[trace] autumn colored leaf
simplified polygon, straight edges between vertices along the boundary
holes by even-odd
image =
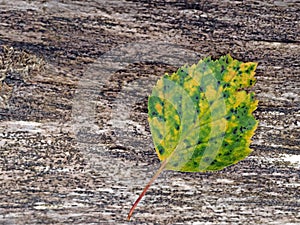
[[[128,215],[129,220],[135,208],[150,186],[163,170],[170,170],[186,172],[194,172],[217,171],[240,161],[250,154],[251,150],[249,146],[253,135],[258,123],[252,114],[257,107],[258,102],[254,97],[254,93],[248,90],[256,81],[254,76],[257,63],[251,62],[244,63],[234,59],[229,54],[214,61],[208,57],[191,66],[185,65],[178,69],[176,73],[164,75],[157,83],[148,99],[148,119],[157,155],[162,162],[161,167],[147,185],[132,207]]]

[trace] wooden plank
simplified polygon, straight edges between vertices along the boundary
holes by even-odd
[[[216,58],[227,53],[242,61],[258,61],[257,82],[254,89],[260,102],[255,114],[260,122],[252,145],[253,153],[244,161],[216,173],[184,173],[165,171],[151,188],[137,209],[132,219],[132,224],[300,224],[299,174],[300,170],[300,101],[299,62],[300,50],[299,25],[300,5],[295,1],[207,1],[203,2],[193,1],[84,1],[4,1],[0,5],[0,170],[0,224],[128,224],[126,217],[131,205],[160,164],[155,154],[147,121],[147,98],[153,85],[162,74],[174,71],[181,64],[195,62],[204,56],[211,55]]]

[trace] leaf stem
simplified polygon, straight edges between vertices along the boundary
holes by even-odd
[[[144,189],[133,205],[128,214],[127,218],[129,221],[131,217],[133,213],[133,212],[142,198],[145,194],[151,185],[156,179],[164,169],[168,161],[168,159],[165,159],[158,170],[157,171],[152,178],[145,187]]]

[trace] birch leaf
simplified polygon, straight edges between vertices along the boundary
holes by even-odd
[[[148,99],[148,119],[156,152],[162,163],[157,172],[147,185],[132,207],[128,215],[129,220],[135,208],[150,186],[163,170],[170,170],[186,172],[196,172],[217,171],[240,161],[250,154],[250,142],[258,123],[252,114],[257,107],[258,102],[254,97],[254,93],[248,90],[256,81],[254,76],[257,63],[251,62],[244,63],[234,59],[229,54],[214,61],[208,57],[191,66],[185,65],[178,69],[176,73],[164,75],[157,83]]]

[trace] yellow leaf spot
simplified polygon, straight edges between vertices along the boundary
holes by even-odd
[[[159,114],[162,114],[162,110],[163,110],[162,106],[160,104],[156,104],[155,107],[155,108]]]
[[[205,94],[206,98],[210,101],[216,99],[217,92],[214,88],[213,85],[209,85],[206,90]]]
[[[247,93],[244,91],[239,91],[238,93],[237,91],[235,98],[236,98],[234,104],[233,108],[234,107],[235,108],[241,104],[247,97]]]
[[[228,73],[224,74],[223,79],[225,82],[228,82],[232,80],[232,79],[236,74],[236,73],[233,69],[229,68],[231,69],[227,69],[229,70]]]

